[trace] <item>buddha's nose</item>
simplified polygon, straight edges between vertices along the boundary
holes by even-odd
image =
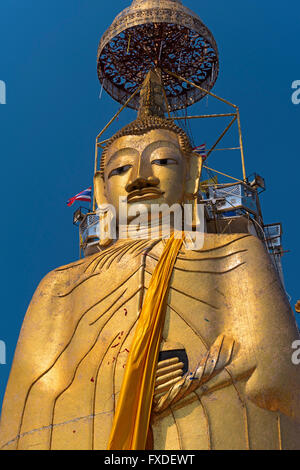
[[[149,187],[155,187],[159,185],[160,181],[157,177],[153,176],[150,176],[146,178],[142,177],[138,177],[133,181],[129,181],[125,188],[128,193],[129,193],[135,190],[140,190]]]

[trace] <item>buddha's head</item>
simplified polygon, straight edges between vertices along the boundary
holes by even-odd
[[[130,207],[136,204],[142,204],[150,209],[152,204],[166,204],[170,206],[177,203],[181,204],[194,200],[197,196],[202,163],[201,157],[193,152],[190,142],[185,132],[170,119],[164,117],[165,103],[160,74],[157,70],[148,73],[141,92],[141,104],[137,119],[116,133],[108,142],[102,154],[100,171],[96,173],[94,182],[97,205],[110,204],[114,206],[118,217],[119,197],[123,198]]]

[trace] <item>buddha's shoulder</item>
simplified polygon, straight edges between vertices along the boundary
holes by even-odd
[[[126,272],[133,271],[138,268],[140,261],[137,255],[141,255],[148,245],[151,247],[153,243],[151,240],[119,240],[113,244],[100,250],[93,254],[84,258],[59,267],[49,272],[40,282],[39,289],[55,292],[61,290],[60,287],[73,286],[92,277],[100,274],[107,280],[113,271],[116,278],[122,277],[122,271]],[[116,271],[116,262],[119,268]]]
[[[94,260],[97,255],[91,255],[91,256],[69,263],[70,264],[60,266],[47,273],[41,280],[37,290],[41,290],[49,292],[51,288],[57,290],[58,285],[64,284],[62,285],[72,284],[84,276],[90,263]]]
[[[240,233],[232,234],[221,234],[205,233],[201,245],[196,249],[189,249],[186,247],[182,247],[181,254],[188,258],[216,257],[220,257],[236,253],[254,251],[262,253],[266,251],[264,243],[257,237],[251,234]]]

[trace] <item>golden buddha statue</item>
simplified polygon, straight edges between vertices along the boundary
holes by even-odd
[[[300,373],[291,360],[291,345],[298,337],[296,323],[278,276],[262,241],[249,233],[204,233],[204,243],[201,249],[191,250],[182,245],[175,252],[173,266],[164,258],[168,242],[161,226],[162,234],[155,238],[147,237],[112,240],[108,238],[99,242],[99,251],[78,261],[50,272],[40,283],[29,307],[20,335],[3,405],[0,430],[0,449],[118,449],[118,441],[115,436],[123,426],[127,430],[118,405],[125,375],[134,364],[134,359],[129,361],[140,317],[145,307],[152,313],[152,302],[163,283],[154,280],[158,266],[170,273],[165,290],[162,330],[156,345],[156,362],[147,365],[155,371],[154,386],[142,383],[150,404],[145,445],[130,447],[163,450],[248,449],[300,449]],[[197,200],[202,161],[192,150],[187,134],[164,116],[164,102],[159,71],[153,70],[146,78],[141,95],[141,104],[137,120],[125,127],[109,140],[102,157],[100,171],[95,174],[95,196],[99,207],[109,204],[118,207],[119,197],[126,197],[129,208],[142,202],[148,208],[157,203],[169,206]],[[134,400],[139,392],[138,387],[129,390]],[[147,333],[142,329],[138,340],[143,341]]]

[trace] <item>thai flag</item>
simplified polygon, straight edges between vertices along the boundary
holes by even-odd
[[[92,190],[92,189],[90,186],[89,188],[84,190],[68,200],[67,203],[68,206],[72,206],[73,205],[75,201],[79,200],[80,201],[84,201],[91,202]]]
[[[198,146],[192,149],[194,150],[201,155],[203,159],[206,159],[207,157],[206,148],[206,144],[201,144],[203,145]]]

